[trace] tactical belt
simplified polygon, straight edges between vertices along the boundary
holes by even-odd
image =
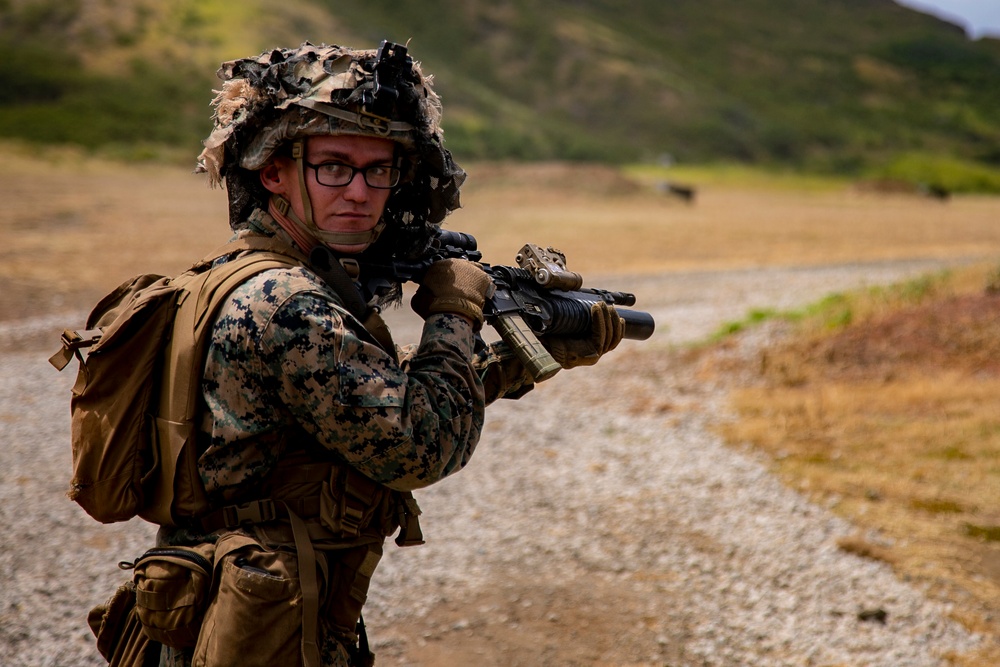
[[[226,506],[203,517],[197,521],[197,526],[207,534],[221,529],[234,530],[241,527],[290,519],[290,513],[304,520],[319,518],[321,508],[320,496],[309,496],[300,498],[276,501],[271,499],[262,499]],[[411,492],[397,492],[397,521],[401,526],[395,541],[400,547],[424,544],[418,518],[420,510]],[[365,498],[358,495],[359,489],[354,485],[348,485],[344,513],[341,519],[342,537],[355,538],[360,536],[363,512],[371,504],[372,494]],[[358,500],[365,504],[359,506]]]
[[[223,529],[233,530],[243,526],[270,522],[278,520],[288,520],[290,510],[303,519],[310,519],[320,516],[320,500],[318,496],[285,500],[278,502],[271,499],[264,499],[226,506],[203,517],[197,522],[199,527],[207,533]]]

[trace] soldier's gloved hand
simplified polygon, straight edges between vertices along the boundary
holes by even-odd
[[[483,308],[486,299],[494,289],[491,279],[479,265],[471,261],[460,259],[447,259],[431,264],[411,302],[411,308],[425,320],[430,314],[445,313],[452,313],[464,316],[472,321],[474,330],[478,331],[483,326]]]
[[[552,356],[563,368],[567,369],[579,366],[589,366],[597,363],[601,356],[616,348],[624,336],[625,322],[610,305],[602,301],[598,301],[591,306],[591,335],[583,338],[556,336],[544,337],[540,340]]]

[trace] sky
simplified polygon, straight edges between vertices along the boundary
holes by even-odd
[[[923,12],[933,14],[951,22],[963,26],[971,38],[977,38],[987,34],[992,37],[1000,38],[1000,0],[895,0],[898,4],[913,8]]]

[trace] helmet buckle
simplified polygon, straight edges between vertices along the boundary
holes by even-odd
[[[391,130],[390,123],[390,119],[376,115],[362,108],[357,116],[357,122],[360,127],[364,129],[371,130],[382,136],[388,136]]]

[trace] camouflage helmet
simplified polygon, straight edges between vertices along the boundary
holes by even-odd
[[[297,48],[268,50],[257,57],[225,62],[217,73],[224,83],[214,100],[214,130],[205,141],[197,171],[208,174],[211,185],[217,186],[225,180],[230,202],[230,222],[235,228],[268,198],[256,173],[280,150],[292,143],[300,152],[302,139],[315,135],[359,135],[391,139],[399,145],[405,176],[389,197],[382,219],[386,232],[378,245],[391,254],[413,255],[424,250],[445,216],[459,206],[459,190],[466,176],[443,145],[440,98],[431,88],[431,77],[423,75],[419,64],[407,55],[407,47],[384,41],[378,50],[359,50],[333,45],[316,45],[306,42]],[[310,219],[305,220],[307,231],[317,238],[323,238]],[[312,218],[306,197],[306,218]],[[302,158],[296,156],[302,170]]]

